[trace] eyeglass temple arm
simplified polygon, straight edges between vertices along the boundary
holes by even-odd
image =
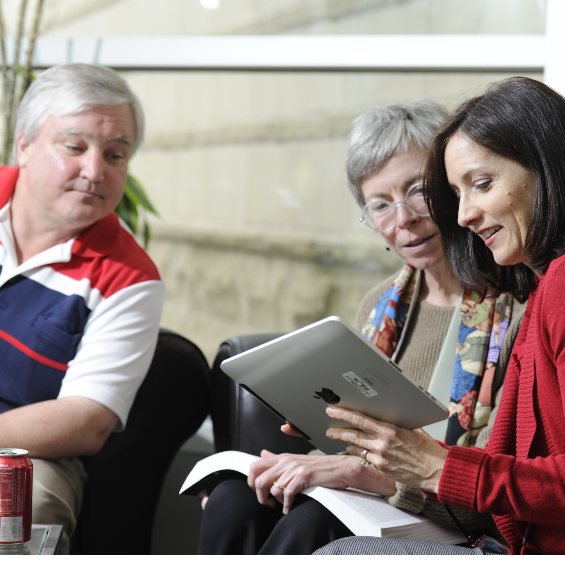
[[[444,503],[443,505],[455,523],[468,540],[472,547],[475,547],[476,542],[470,533],[457,518],[448,505]]]

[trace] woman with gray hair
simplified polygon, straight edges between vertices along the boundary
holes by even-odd
[[[509,357],[525,308],[507,295],[482,302],[479,293],[464,290],[445,262],[438,228],[431,220],[423,196],[421,174],[427,146],[447,115],[443,108],[428,99],[410,103],[372,107],[354,121],[346,163],[349,188],[362,210],[361,221],[382,236],[387,249],[400,257],[406,264],[400,271],[371,290],[362,301],[354,325],[371,342],[394,361],[420,385],[449,407],[450,415],[447,421],[427,427],[426,432],[449,445],[484,447],[490,434]],[[200,541],[200,553],[308,554],[331,541],[353,535],[335,516],[317,502],[299,493],[305,488],[316,485],[339,489],[350,487],[383,495],[391,505],[424,515],[443,524],[455,527],[450,516],[441,504],[420,492],[389,479],[363,457],[275,454],[263,451],[262,458],[251,466],[247,485],[241,480],[228,480],[216,487],[205,504]],[[457,517],[468,529],[496,531],[491,515],[457,511]],[[283,431],[292,435],[292,429],[285,424]]]

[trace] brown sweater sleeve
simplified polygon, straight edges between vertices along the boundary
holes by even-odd
[[[479,434],[476,445],[479,447],[484,448],[489,439],[496,416],[501,396],[504,378],[514,342],[520,328],[527,304],[521,304],[514,300],[512,314],[508,329],[504,338],[494,379],[493,386],[494,406],[487,427]],[[386,500],[393,506],[416,513],[421,513],[433,520],[449,527],[457,528],[441,503],[426,496],[419,490],[397,483],[397,493]],[[392,283],[396,275],[394,275],[370,291],[363,300],[358,311],[355,323],[355,328],[360,330],[381,295]],[[454,512],[460,521],[469,529],[478,529],[495,527],[494,522],[491,515],[452,508]]]

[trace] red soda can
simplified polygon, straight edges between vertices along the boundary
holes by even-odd
[[[7,448],[0,448],[0,554],[24,554],[29,553],[25,544],[31,540],[32,500],[33,466],[26,450]]]

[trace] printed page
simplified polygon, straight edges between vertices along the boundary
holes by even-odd
[[[193,485],[197,483],[206,477],[220,470],[231,470],[236,471],[248,476],[251,463],[259,459],[259,457],[236,451],[225,451],[210,456],[198,462],[187,477],[179,492],[181,494]]]
[[[374,536],[380,536],[382,528],[390,528],[417,524],[422,521],[414,515],[409,514],[388,504],[383,498],[377,495],[353,490],[336,490],[319,487],[311,487],[302,492],[313,498],[322,504],[342,521],[355,535]]]
[[[341,491],[319,487],[311,487],[302,492],[317,500],[337,516],[357,535],[380,535],[379,527],[386,528],[417,523],[419,519],[389,505],[378,495],[353,490]],[[247,476],[251,463],[259,459],[259,457],[236,451],[226,451],[211,456],[197,463],[183,484],[179,494],[208,476],[220,470],[231,470],[239,472]]]
[[[337,490],[317,486],[306,489],[302,492],[321,503],[347,526],[355,535],[395,537],[402,537],[435,541],[441,541],[445,543],[460,543],[464,541],[460,533],[441,526],[425,517],[412,514],[389,505],[383,498],[377,495],[353,489]],[[261,458],[237,451],[226,451],[211,456],[198,462],[188,476],[180,490],[180,495],[195,484],[218,471],[229,470],[248,475],[251,463]]]

